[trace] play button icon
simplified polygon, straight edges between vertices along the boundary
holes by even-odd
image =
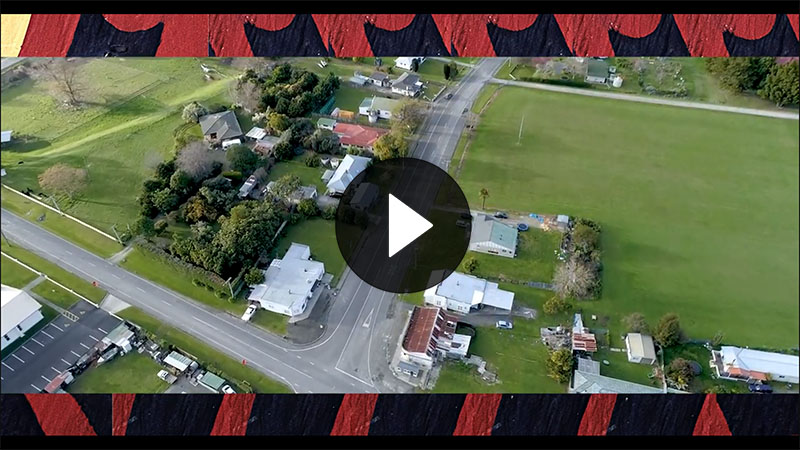
[[[469,245],[471,225],[471,216],[466,198],[456,182],[445,171],[432,164],[415,158],[397,158],[373,163],[350,181],[340,199],[336,216],[336,236],[339,249],[351,270],[361,279],[375,288],[396,293],[407,293],[420,291],[439,283],[457,269]]]
[[[428,221],[395,197],[395,196],[389,193],[389,222],[388,255],[390,258],[400,251],[427,231],[432,228],[433,224]]]

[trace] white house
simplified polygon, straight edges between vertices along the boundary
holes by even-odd
[[[22,336],[42,319],[41,309],[41,305],[27,293],[19,289],[4,285],[2,285],[0,319],[2,338],[0,348],[4,348]]]
[[[264,271],[264,281],[260,284],[254,286],[248,298],[251,302],[258,302],[262,308],[281,314],[292,317],[303,313],[307,305],[325,272],[324,263],[311,260],[310,248],[306,245],[293,242],[282,259],[274,259],[268,269]]]
[[[453,272],[450,276],[440,283],[424,291],[424,303],[465,314],[474,309],[476,310],[488,305],[509,312],[512,308],[515,293],[499,289],[498,284],[470,275],[457,272]]]
[[[395,59],[395,66],[401,69],[406,70],[412,70],[413,62],[415,60],[417,60],[418,65],[422,65],[422,63],[427,59],[424,57],[399,57]]]
[[[777,381],[789,383],[800,383],[800,357],[791,355],[755,350],[730,346],[722,346],[720,350],[712,352],[712,367],[719,377],[745,381],[753,380],[764,381]]]
[[[374,96],[365,98],[361,103],[359,107],[359,114],[367,116],[371,118],[380,119],[391,119],[393,113],[400,105],[401,101],[383,97],[376,97]]]
[[[372,84],[381,87],[385,87],[389,85],[390,81],[388,74],[381,72],[377,71],[371,74],[369,79]]]
[[[653,340],[651,336],[638,333],[628,333],[625,338],[625,340],[627,351],[627,357],[629,362],[651,365],[655,363],[657,359]]]
[[[472,230],[470,237],[469,250],[512,258],[516,257],[516,253],[518,234],[518,230],[514,227],[505,224],[485,214],[478,214],[472,222]]]
[[[366,169],[372,159],[367,157],[355,156],[349,154],[344,157],[327,183],[328,193],[333,196],[342,194],[353,179]]]
[[[420,77],[418,75],[406,72],[392,82],[391,87],[392,93],[403,95],[409,97],[416,97],[421,92],[423,83],[420,81]]]

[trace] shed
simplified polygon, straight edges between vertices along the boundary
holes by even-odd
[[[609,75],[609,65],[605,61],[593,59],[588,62],[587,67],[587,73],[585,81],[591,83],[596,83],[601,84],[606,83]]]
[[[328,169],[326,170],[325,170],[321,178],[323,182],[327,183],[331,178],[333,176],[334,172],[333,170]]]
[[[317,128],[332,131],[337,123],[335,119],[327,118],[322,118],[318,119],[317,124]]]
[[[219,392],[221,388],[227,381],[211,372],[207,371],[198,379],[200,384],[209,389],[215,392]]]
[[[176,351],[173,351],[164,358],[163,363],[176,369],[180,372],[183,372],[193,365],[196,365],[196,362],[190,358]]]
[[[638,333],[630,333],[625,336],[625,341],[627,349],[627,353],[628,361],[635,363],[648,364],[652,364],[656,362],[656,355],[653,340],[651,336]]]
[[[267,134],[266,130],[264,128],[258,127],[253,127],[247,132],[246,137],[250,139],[257,140],[263,139]]]

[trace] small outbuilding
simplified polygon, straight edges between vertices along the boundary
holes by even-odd
[[[625,338],[625,340],[627,351],[627,357],[629,362],[651,365],[656,362],[656,356],[655,347],[651,336],[638,333],[628,333]]]

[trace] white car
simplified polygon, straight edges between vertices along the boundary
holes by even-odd
[[[165,370],[160,370],[157,374],[158,378],[170,384],[174,383],[177,379],[177,377],[176,377]]]
[[[245,321],[249,321],[257,310],[257,306],[252,304],[247,307],[247,308],[243,315],[242,315],[241,319]]]
[[[234,394],[236,393],[234,389],[230,386],[226,384],[221,389],[221,391],[225,394]]]
[[[513,329],[513,324],[510,322],[501,320],[496,322],[496,328],[507,329]]]

